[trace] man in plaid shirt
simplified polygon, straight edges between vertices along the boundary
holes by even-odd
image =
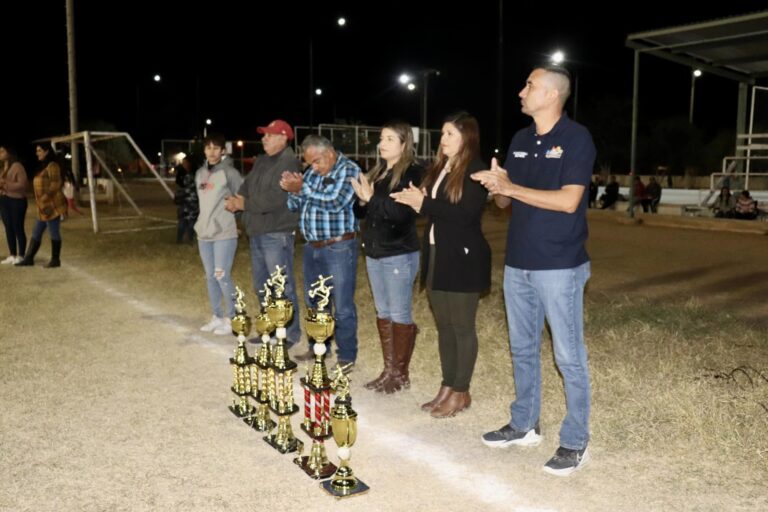
[[[306,137],[302,143],[303,157],[308,166],[304,174],[286,171],[282,175],[280,186],[289,193],[287,203],[290,210],[299,212],[299,227],[307,243],[304,248],[303,266],[306,307],[311,307],[312,301],[307,292],[319,275],[332,276],[332,298],[336,323],[335,337],[337,345],[337,357],[340,364],[354,363],[357,356],[357,317],[354,299],[357,264],[357,248],[356,233],[359,225],[352,210],[356,195],[349,180],[357,180],[361,171],[358,165],[333,148],[332,143],[324,137],[312,134]],[[297,361],[315,359],[311,348],[307,353],[296,356]]]

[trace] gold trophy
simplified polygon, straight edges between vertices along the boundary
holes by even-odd
[[[232,392],[236,394],[238,398],[233,398],[233,403],[229,408],[232,413],[239,417],[244,418],[250,417],[254,410],[248,399],[252,392],[253,384],[252,368],[255,361],[249,355],[245,345],[246,337],[249,333],[251,328],[251,322],[245,310],[244,295],[240,288],[236,286],[235,299],[236,314],[231,323],[233,331],[237,334],[238,343],[234,351],[234,357],[229,359],[233,372],[233,384],[231,388]]]
[[[370,488],[355,476],[348,463],[351,456],[350,448],[354,445],[357,435],[357,413],[351,408],[351,398],[349,394],[349,378],[343,373],[346,369],[337,364],[334,377],[331,386],[337,393],[334,406],[331,411],[331,420],[334,439],[339,447],[337,454],[341,462],[337,470],[331,479],[320,484],[328,493],[337,498],[342,498],[367,492]]]
[[[307,368],[306,376],[300,380],[304,391],[304,417],[301,428],[313,441],[309,457],[300,455],[294,461],[313,479],[324,479],[330,477],[337,469],[327,458],[324,441],[331,436],[330,409],[330,399],[331,389],[325,362],[326,346],[323,342],[333,334],[335,323],[333,317],[324,310],[327,305],[331,287],[325,285],[331,277],[324,278],[321,274],[319,281],[313,283],[309,293],[309,297],[319,296],[318,311],[310,310],[307,319],[307,333],[316,341],[314,345],[315,361],[311,368]]]
[[[290,322],[293,316],[293,305],[290,300],[283,296],[286,278],[283,273],[284,267],[277,266],[276,271],[272,273],[266,284],[273,288],[274,297],[266,305],[267,314],[276,327],[277,342],[273,349],[270,368],[273,378],[268,383],[268,391],[269,407],[278,417],[277,433],[265,435],[264,440],[283,454],[296,451],[302,443],[295,438],[291,427],[290,416],[298,411],[298,406],[294,403],[293,388],[293,374],[298,365],[291,361],[285,348],[286,324]]]
[[[275,330],[275,326],[268,314],[266,309],[271,297],[271,290],[265,282],[263,292],[264,298],[261,304],[261,313],[254,318],[256,330],[260,335],[262,343],[255,361],[255,367],[257,388],[253,390],[253,396],[258,404],[255,415],[243,421],[259,432],[269,432],[277,424],[270,418],[269,407],[269,392],[275,379],[271,365],[272,356],[271,345],[271,332]]]

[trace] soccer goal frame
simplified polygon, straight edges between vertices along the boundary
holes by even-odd
[[[146,217],[142,211],[120,183],[104,160],[93,147],[93,143],[106,140],[124,138],[133,148],[169,195],[172,200],[175,194],[162,178],[130,135],[125,132],[87,131],[83,131],[67,135],[50,137],[42,140],[49,140],[54,147],[58,143],[69,143],[74,144],[81,143],[85,149],[87,181],[90,198],[91,215],[94,233],[99,233],[99,224],[96,201],[96,185],[93,173],[93,160],[95,159],[106,172],[119,194],[121,194],[136,212],[138,217]]]

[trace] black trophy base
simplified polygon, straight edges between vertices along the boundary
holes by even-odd
[[[326,440],[332,437],[332,431],[330,425],[327,433],[322,431],[322,429],[319,433],[315,433],[314,426],[307,427],[305,423],[302,423],[300,426],[301,430],[305,432],[310,438],[315,439]]]
[[[327,480],[320,483],[320,486],[327,492],[334,497],[338,499],[364,494],[370,489],[366,484],[359,480],[355,479],[354,484],[347,486],[333,486],[333,480]]]
[[[337,468],[335,465],[329,462],[327,465],[317,468],[313,468],[308,465],[310,456],[305,456],[295,460],[296,464],[309,476],[314,479],[319,480],[330,478],[336,472]]]
[[[228,408],[236,417],[241,418],[247,419],[248,418],[256,413],[256,409],[252,407],[250,408],[244,413],[241,412],[240,407],[236,406],[228,406]]]
[[[263,437],[263,440],[279,452],[283,454],[290,453],[297,451],[300,443],[303,445],[298,439],[294,438],[284,443],[278,442],[277,435],[273,434],[274,435],[268,435]]]
[[[253,413],[255,414],[249,417],[243,418],[243,421],[252,428],[257,431],[262,432],[268,432],[272,430],[276,425],[274,421],[268,418],[263,421],[257,419],[257,413]]]

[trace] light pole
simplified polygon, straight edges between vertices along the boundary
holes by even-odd
[[[141,121],[141,94],[140,94],[142,82],[141,80],[136,83],[136,132],[140,131]],[[154,82],[159,84],[162,80],[161,75],[155,74],[152,79]],[[138,133],[136,134],[138,137]]]
[[[573,69],[573,121],[577,120],[578,104],[578,100],[579,82],[578,73]],[[550,63],[560,66],[566,60],[566,56],[564,52],[560,50],[556,50],[550,57]]]
[[[314,126],[314,104],[315,96],[320,96],[322,93],[322,89],[315,88],[314,81],[314,37],[310,34],[309,47],[309,122],[310,128]],[[339,28],[343,28],[347,26],[347,20],[344,16],[337,18],[336,24]]]
[[[689,119],[689,124],[693,124],[694,100],[695,87],[696,79],[702,75],[702,71],[699,69],[693,69],[691,76],[691,89],[690,96]]]
[[[425,149],[427,144],[428,112],[428,87],[429,75],[433,74],[436,76],[440,76],[440,71],[432,68],[427,68],[419,72],[422,80],[421,89],[421,127],[422,135],[425,139]],[[399,83],[407,87],[410,92],[416,89],[416,85],[413,80],[413,77],[406,73],[402,73],[398,78]]]
[[[212,120],[209,118],[208,117],[205,121],[203,132],[203,136],[204,138],[207,137],[207,133],[208,127],[209,126],[212,124]]]
[[[241,139],[236,142],[236,146],[240,148],[240,152],[241,158],[240,157],[241,163],[241,175],[245,174],[244,173],[244,143]]]

